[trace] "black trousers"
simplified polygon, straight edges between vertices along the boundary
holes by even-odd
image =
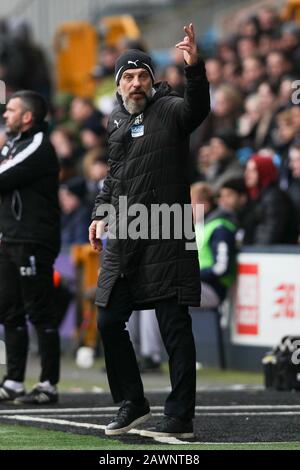
[[[132,296],[126,278],[119,278],[113,287],[107,307],[99,307],[98,325],[102,338],[108,379],[113,399],[117,403],[123,400],[130,400],[134,402],[141,402],[144,397],[144,390],[133,347],[125,324],[128,320],[134,308]],[[196,361],[195,348],[190,317],[187,306],[179,306],[175,297],[155,302],[155,309],[163,341],[169,356],[169,362],[171,385],[172,389],[166,400],[165,407],[165,414],[169,416],[175,416],[185,420],[194,418],[196,382],[196,376],[195,365]]]
[[[60,357],[60,346],[58,328],[58,320],[54,303],[53,266],[55,256],[50,250],[39,245],[28,243],[9,243],[1,242],[0,247],[0,323],[4,324],[7,364],[7,379],[24,382],[28,348],[28,337],[26,316],[35,327],[37,334],[41,359],[41,370],[40,381],[48,380],[54,385],[59,381]]]

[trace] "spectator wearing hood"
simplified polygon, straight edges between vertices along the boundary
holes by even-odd
[[[296,231],[293,207],[287,195],[279,189],[278,182],[278,172],[271,158],[258,155],[254,155],[247,162],[245,173],[245,181],[248,193],[248,202],[245,208],[242,224],[245,231],[244,243],[251,245],[264,245],[288,243],[296,243]]]
[[[76,176],[66,181],[60,186],[59,195],[60,206],[62,211],[61,220],[61,238],[63,247],[69,247],[73,244],[83,244],[88,242],[88,229],[90,218],[90,212],[84,203],[87,189],[85,181],[82,177]]]

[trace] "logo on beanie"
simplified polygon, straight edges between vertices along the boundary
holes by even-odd
[[[134,64],[136,68],[138,66],[137,63],[139,60],[135,60],[137,61],[128,61],[128,66],[130,64]]]

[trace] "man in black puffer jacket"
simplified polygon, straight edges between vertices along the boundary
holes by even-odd
[[[56,387],[59,377],[59,363],[60,357],[58,327],[53,292],[53,264],[60,247],[60,215],[58,203],[58,179],[59,167],[55,152],[45,133],[47,126],[44,120],[47,113],[47,106],[41,95],[31,91],[21,91],[12,95],[6,107],[4,117],[9,137],[1,152],[0,169],[0,322],[4,325],[7,362],[7,373],[0,387],[0,401],[14,401],[18,403],[55,403],[58,398]],[[41,371],[40,382],[27,396],[23,386],[28,348],[28,337],[26,321],[26,314],[36,329],[41,357]]]
[[[134,309],[155,308],[163,340],[170,358],[170,368],[172,391],[166,400],[164,420],[152,431],[142,431],[147,435],[160,435],[189,437],[193,435],[193,420],[195,404],[195,350],[188,305],[200,305],[200,276],[196,250],[187,250],[185,233],[178,238],[173,234],[177,219],[168,238],[152,237],[141,230],[140,237],[118,237],[108,239],[98,283],[96,303],[99,307],[99,327],[102,337],[109,383],[114,401],[123,403],[117,416],[106,428],[106,435],[116,435],[126,432],[149,417],[150,411],[144,392],[136,360],[125,324]],[[121,197],[127,197],[128,213],[138,203],[149,209],[154,205],[176,205],[181,209],[187,206],[190,210],[190,187],[188,177],[189,135],[205,118],[209,111],[209,88],[203,63],[198,56],[193,25],[184,28],[187,35],[177,46],[183,53],[187,65],[185,69],[187,83],[184,100],[177,96],[165,82],[154,85],[154,74],[151,57],[137,50],[128,50],[119,57],[116,63],[116,79],[119,104],[111,115],[108,125],[110,170],[102,190],[96,199],[90,230],[90,242],[95,249],[99,246],[99,237],[105,228],[103,208],[110,203],[116,216],[109,221],[109,227],[114,226],[118,235],[124,228],[129,230],[132,217],[124,218],[124,214]],[[164,228],[168,222],[163,218],[158,228]],[[152,218],[148,216],[149,227],[155,228]]]

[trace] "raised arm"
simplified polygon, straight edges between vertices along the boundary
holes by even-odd
[[[204,63],[199,55],[195,38],[195,32],[192,23],[188,26],[184,26],[184,30],[186,35],[182,41],[178,43],[175,47],[183,51],[183,54],[186,65],[185,69],[185,73],[187,80],[184,99],[178,102],[176,109],[179,126],[184,132],[189,133],[193,131],[208,116],[210,109],[210,105],[209,84],[207,80]]]

